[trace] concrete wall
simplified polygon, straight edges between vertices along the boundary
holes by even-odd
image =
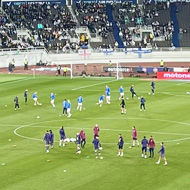
[[[165,62],[190,62],[190,51],[166,51],[154,52],[147,54],[142,54],[142,58],[138,58],[137,54],[131,52],[127,54],[123,52],[118,52],[111,55],[105,55],[102,53],[92,53],[92,54],[89,59],[84,59],[84,56],[80,56],[77,54],[72,53],[68,54],[47,54],[44,50],[44,52],[40,51],[36,51],[34,52],[22,52],[18,54],[20,55],[13,55],[13,53],[10,53],[6,55],[0,55],[0,68],[4,67],[8,67],[9,62],[14,58],[16,63],[16,66],[23,66],[24,64],[24,60],[25,56],[28,59],[29,65],[34,65],[41,60],[44,62],[48,61],[51,65],[56,64],[69,64],[76,63],[80,64],[89,63],[107,63],[111,60],[112,63],[121,62],[133,63],[137,62],[141,63],[148,62],[158,62],[158,64],[162,58]]]

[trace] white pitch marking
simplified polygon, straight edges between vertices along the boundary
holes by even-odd
[[[117,81],[118,80],[111,80],[113,81],[108,81],[94,84],[80,87],[72,89],[70,90],[77,90],[87,88],[93,86],[101,85],[102,84],[109,83]]]
[[[165,94],[173,96],[179,96],[188,97],[185,93],[183,94],[175,94],[172,92],[157,92],[156,90],[156,94]],[[102,92],[102,90],[83,90],[86,92]],[[137,91],[140,93],[148,93],[148,91]],[[110,92],[115,93],[119,93],[119,91],[113,90]],[[75,90],[77,89],[73,89],[71,90]]]
[[[168,135],[172,135],[177,136],[175,135],[184,136],[189,136],[190,134],[173,133],[158,132],[146,131],[139,131],[138,129],[138,132],[143,133],[148,133],[159,134]],[[118,132],[116,131],[120,132],[118,131],[126,132],[130,132],[133,130],[129,130],[115,129],[101,129],[101,131],[111,131]],[[40,128],[48,128],[48,126],[40,126],[34,125],[36,126],[24,126],[22,127],[22,126],[17,129],[23,128],[25,127]],[[81,127],[63,127],[66,129],[81,129]],[[90,130],[92,130],[92,128],[87,128],[83,127],[83,129]],[[61,127],[49,127],[51,128],[55,128],[59,129]],[[182,122],[181,124],[183,124]]]
[[[185,81],[185,82],[177,84],[178,85],[183,85],[189,83],[189,81]]]
[[[24,136],[17,133],[17,130],[21,128],[28,127],[35,127],[32,125],[43,123],[58,121],[63,121],[61,120],[55,120],[51,121],[47,121],[36,123],[25,125],[19,127],[14,130],[14,134],[18,136],[23,138],[32,140],[41,141],[42,139],[33,138]],[[185,138],[179,139],[164,141],[167,142],[174,142],[186,140],[190,139],[190,137]],[[168,134],[171,135],[169,134],[174,135],[190,135],[188,134],[169,133],[166,133],[168,136]],[[155,133],[160,134],[158,133],[163,134],[164,134],[163,132],[159,133],[161,132],[154,132],[142,131],[138,131],[140,132]],[[153,120],[162,121],[169,122],[173,122],[175,121],[164,120],[154,119],[150,119]],[[186,125],[190,125],[190,124],[181,122],[179,122],[181,124]],[[136,118],[137,119],[146,119],[144,118]],[[67,127],[70,128],[75,129],[72,127]],[[130,130],[124,130],[127,131],[132,131]],[[108,130],[112,131],[112,129],[110,129]],[[88,129],[92,129],[90,128],[85,128]],[[110,118],[108,119],[112,119],[114,118]],[[116,119],[120,119],[122,118],[118,118]],[[131,119],[135,119],[135,118],[131,118]],[[121,131],[123,130],[119,130],[117,131]],[[103,129],[106,130],[107,130],[107,129]],[[57,142],[59,141],[54,141]],[[72,120],[71,118],[70,120]],[[177,122],[175,122],[177,123],[179,123]],[[115,144],[114,142],[113,144]]]
[[[20,82],[32,79],[33,78],[23,78],[25,79],[20,79],[12,81],[9,82],[9,81],[2,83],[0,83],[0,86],[4,85],[9,84]]]

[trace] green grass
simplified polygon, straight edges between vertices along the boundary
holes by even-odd
[[[118,81],[111,79],[73,79],[50,76],[37,76],[35,80],[31,76],[15,75],[0,75],[0,149],[0,163],[6,163],[5,167],[0,165],[0,189],[5,190],[33,190],[38,189],[43,190],[52,188],[56,190],[63,189],[95,190],[130,189],[137,190],[141,189],[168,190],[189,189],[190,182],[189,181],[190,175],[189,171],[190,139],[184,140],[190,137],[189,97],[186,93],[190,88],[190,83],[186,83],[178,81],[156,81],[156,95],[147,95],[150,90],[150,81],[141,80],[133,78],[128,78]],[[154,159],[141,159],[141,147],[136,147],[129,149],[131,145],[131,129],[134,124],[138,131],[138,139],[141,140],[145,134],[149,138],[152,134],[156,142],[156,151]],[[85,130],[87,137],[87,143],[85,148],[80,155],[76,155],[76,148],[74,143],[70,143],[65,147],[58,147],[59,133],[59,129],[64,124],[67,137],[75,137],[76,133],[82,128]],[[103,148],[102,152],[103,160],[95,159],[92,142],[93,138],[93,127],[98,122],[100,129],[100,138]],[[47,155],[42,139],[47,129],[52,129],[55,135],[55,139],[54,148]],[[134,83],[137,94],[145,96],[147,112],[139,112],[139,101],[136,97],[133,101],[128,88]],[[96,104],[101,94],[104,94],[106,83],[111,87],[111,105],[103,104],[103,108],[99,108]],[[127,115],[120,115],[119,86],[123,85],[125,92],[125,96],[130,98],[126,101]],[[155,164],[158,159],[157,151],[159,150],[161,141],[165,141],[166,155],[168,162],[168,166],[163,166],[163,162],[159,165]],[[62,114],[62,102],[65,98],[70,99],[72,104],[72,117],[68,118],[58,115]],[[124,157],[117,157],[117,142],[119,133],[122,133],[125,142],[124,151]],[[31,94],[38,90],[38,100],[44,105],[34,107]],[[76,99],[81,94],[84,100],[82,112],[76,111],[77,104]],[[55,109],[51,108],[49,96],[51,92],[56,93]],[[14,110],[14,104],[13,99],[18,94],[21,109],[17,111]],[[29,90],[28,106],[24,104],[24,99],[23,94],[25,89]],[[23,138],[14,134],[15,128],[17,133]],[[46,161],[51,159],[51,163]],[[36,118],[40,115],[40,119]]]

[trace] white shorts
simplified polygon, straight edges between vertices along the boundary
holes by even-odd
[[[33,99],[36,103],[37,99],[37,98],[33,98]]]
[[[99,100],[99,103],[102,104],[104,102],[101,100]]]
[[[54,99],[52,99],[51,102],[51,104],[54,104]]]
[[[82,106],[82,103],[78,103],[78,106]]]
[[[106,99],[109,100],[110,100],[110,96],[106,96]]]
[[[68,107],[67,112],[70,113],[71,109],[70,107],[69,109]]]
[[[121,95],[119,96],[124,96],[124,92],[119,94]]]

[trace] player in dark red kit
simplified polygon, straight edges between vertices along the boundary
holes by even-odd
[[[132,131],[133,145],[132,144],[133,148],[135,145],[135,141],[139,147],[139,143],[137,139],[137,131],[134,125],[133,127],[132,127]]]
[[[94,127],[93,132],[94,130],[94,138],[97,136],[99,136],[99,127],[97,123]]]
[[[149,145],[150,155],[150,156],[148,157],[153,158],[154,156],[155,142],[152,136],[151,136],[149,140],[148,147]]]
[[[83,149],[86,143],[86,135],[83,129],[80,131],[81,141],[81,146]]]

